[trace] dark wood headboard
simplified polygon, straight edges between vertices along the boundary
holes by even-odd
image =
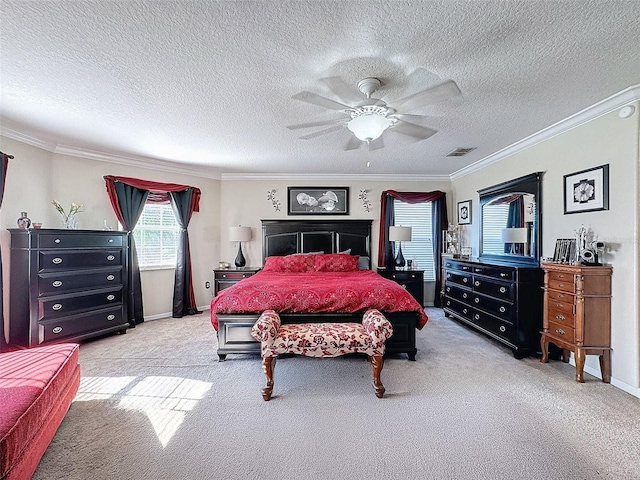
[[[371,257],[371,236],[372,220],[262,220],[263,263],[268,256],[282,256],[297,253],[321,252],[328,253],[338,253],[351,249],[351,254],[367,257]]]

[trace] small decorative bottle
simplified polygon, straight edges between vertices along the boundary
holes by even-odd
[[[26,230],[30,228],[31,224],[31,220],[27,217],[27,212],[21,212],[21,216],[17,221],[18,228]]]

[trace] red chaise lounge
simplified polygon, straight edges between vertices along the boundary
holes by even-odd
[[[31,478],[37,467],[39,462],[57,430],[79,388],[80,378],[80,368],[78,362],[78,345],[71,343],[58,344],[0,353],[0,480],[26,480]]]

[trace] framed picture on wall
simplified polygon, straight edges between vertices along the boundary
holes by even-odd
[[[287,204],[287,215],[348,215],[349,207],[349,187],[288,187]]]
[[[466,201],[458,202],[457,207],[457,223],[460,225],[471,224],[472,207],[472,203],[471,199]]]
[[[564,176],[564,214],[577,213],[604,210],[609,210],[609,164],[569,174]]]

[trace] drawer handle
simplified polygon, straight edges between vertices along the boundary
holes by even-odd
[[[108,243],[113,243],[114,241],[114,239],[110,238],[108,239]]]
[[[566,285],[563,284],[558,284],[559,287],[562,288]]]
[[[54,334],[58,334],[62,332],[63,330],[63,328],[59,326],[57,326],[53,328],[52,331]]]
[[[446,264],[445,262],[445,267],[451,267],[451,265],[448,261]]]
[[[61,264],[63,261],[63,259],[59,257],[56,257],[52,259],[52,263],[58,265],[56,264]]]
[[[499,328],[500,331],[504,333],[506,331],[506,327],[503,325],[502,324]]]
[[[558,277],[559,278],[564,278],[564,275],[563,274],[559,274]]]
[[[450,292],[451,288],[450,290],[450,287],[446,287],[446,291],[449,292]]]
[[[63,285],[63,282],[59,280],[56,280],[52,282],[52,286],[56,288],[57,288]]]
[[[463,280],[463,283],[467,283],[468,281],[468,279],[466,278],[461,279]]]
[[[105,278],[109,281],[111,281],[115,279],[115,276],[111,274],[109,275]]]
[[[504,306],[501,306],[499,309],[500,312],[503,313],[507,310],[506,309]]]
[[[480,281],[475,281],[475,286],[479,286],[481,283]]]
[[[228,276],[226,274],[222,274],[222,278],[226,278]]]
[[[559,320],[565,320],[565,316],[563,315],[556,315],[556,318]]]
[[[59,303],[55,303],[57,304],[52,305],[52,309],[55,311],[56,311],[60,310],[63,306],[63,305]]]
[[[402,286],[402,289],[403,287],[406,291],[407,287],[405,284],[400,285]]]
[[[446,305],[449,306],[450,306],[451,302],[448,300],[447,299]]]
[[[109,261],[111,261],[115,260],[115,256],[113,255],[109,255],[105,258]]]
[[[469,269],[469,267],[467,266],[463,266],[462,269],[464,271],[468,271]]]
[[[110,314],[106,317],[107,321],[113,321],[115,319],[115,315],[114,314]]]
[[[115,295],[111,294],[107,296],[107,300],[111,301],[115,299]]]
[[[476,268],[474,271],[477,273],[481,273],[482,271],[482,269],[480,268]]]
[[[480,300],[477,296],[474,300],[475,303],[479,303],[480,301]]]
[[[557,297],[560,298],[564,298],[564,295],[562,294],[558,294]]]
[[[465,299],[467,298],[468,294],[467,293],[463,293],[462,297]]]
[[[509,276],[507,273],[501,272],[500,275],[500,277],[505,278]]]
[[[504,293],[508,290],[504,287],[500,287],[500,292],[502,293]]]
[[[463,311],[464,314],[466,314],[468,310],[466,309],[468,308],[464,308]]]
[[[242,278],[247,278],[247,275],[246,274],[242,274]]]
[[[62,241],[58,238],[56,238],[55,240],[54,238],[54,243],[58,244]]]
[[[561,329],[556,329],[556,333],[561,334],[559,335],[564,335],[565,333],[565,331]]]
[[[479,314],[475,314],[474,317],[477,321],[478,320],[480,319],[480,315]]]

